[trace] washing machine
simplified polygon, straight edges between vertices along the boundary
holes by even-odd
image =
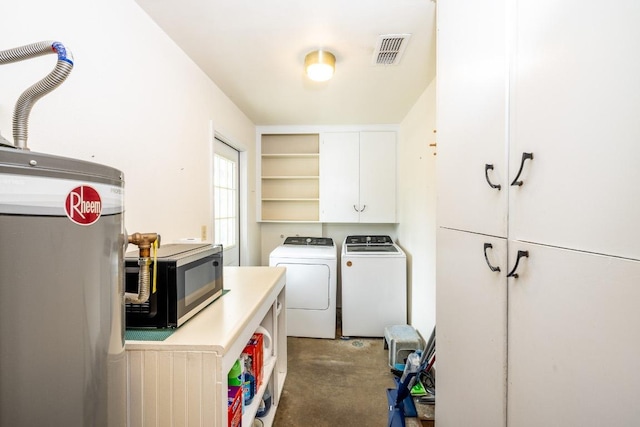
[[[283,244],[274,249],[270,255],[269,265],[286,267],[286,288],[287,336],[335,339],[336,327],[337,252],[335,244],[331,238],[319,237],[287,237]]]
[[[406,256],[403,250],[388,236],[348,235],[342,245],[341,260],[341,270],[342,336],[384,337],[385,326],[402,325],[407,324],[407,303]]]

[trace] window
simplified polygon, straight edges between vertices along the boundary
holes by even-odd
[[[214,171],[214,234],[216,243],[221,243],[225,249],[230,249],[237,245],[238,199],[237,164],[235,161],[222,156],[216,152],[215,156]]]

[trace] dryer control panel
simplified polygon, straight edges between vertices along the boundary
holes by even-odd
[[[284,242],[284,245],[296,245],[319,246],[334,246],[333,239],[324,237],[302,237],[297,236],[293,237],[287,237]]]

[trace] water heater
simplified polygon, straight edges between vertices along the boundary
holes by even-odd
[[[0,426],[45,426],[122,427],[127,423],[126,366],[124,347],[124,248],[131,240],[141,248],[141,294],[146,295],[150,245],[158,238],[156,234],[126,236],[123,223],[124,180],[121,172],[110,167],[84,161],[31,152],[27,146],[29,114],[35,102],[64,82],[74,66],[72,55],[61,42],[44,41],[0,51],[0,65],[52,54],[58,55],[55,68],[41,80],[25,90],[16,102],[13,118],[14,144],[0,136]]]
[[[0,148],[0,426],[126,426],[126,365],[124,349],[124,298],[123,275],[124,249],[127,242],[123,222],[124,179],[121,172],[109,167],[88,162],[9,148]]]

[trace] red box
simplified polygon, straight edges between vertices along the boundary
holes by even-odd
[[[227,416],[228,420],[228,427],[241,427],[242,421],[242,399],[243,391],[242,386],[228,386],[228,412]]]
[[[255,380],[255,386],[254,395],[257,394],[257,391],[263,382],[263,334],[259,333],[254,333],[243,351],[250,359],[249,366],[249,371]]]

